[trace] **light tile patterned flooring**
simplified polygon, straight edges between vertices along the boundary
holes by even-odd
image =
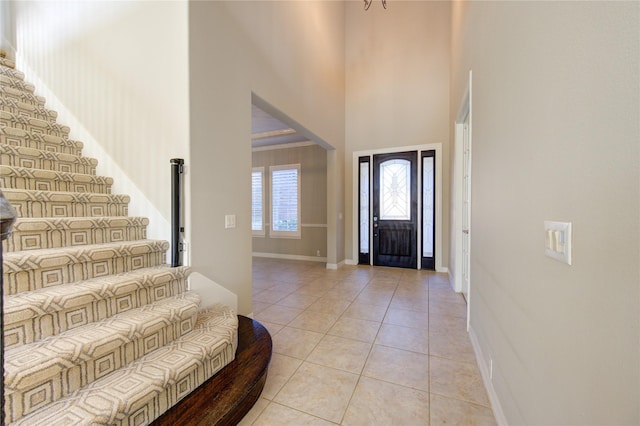
[[[496,425],[466,329],[466,305],[462,296],[452,291],[446,275],[432,272],[389,268],[347,266],[335,271],[328,270],[320,263],[253,258],[253,301],[254,317],[268,328],[273,340],[273,353],[266,384],[260,399],[240,424],[247,425],[465,425]]]

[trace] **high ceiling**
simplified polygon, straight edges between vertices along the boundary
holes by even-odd
[[[254,105],[252,105],[252,147],[255,148],[283,144],[294,143],[308,141],[309,139],[286,124]]]

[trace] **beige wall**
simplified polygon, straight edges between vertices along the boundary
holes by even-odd
[[[47,96],[47,106],[59,112],[59,123],[71,126],[71,137],[85,143],[84,155],[100,158],[98,173],[115,178],[113,191],[131,195],[130,214],[141,214],[151,218],[149,237],[170,238],[170,159],[176,157],[189,158],[189,124],[187,49],[187,2],[42,1],[38,2],[13,2],[16,16],[18,67],[27,74],[27,80],[36,83],[37,93]]]
[[[354,207],[352,197],[352,164],[354,151],[442,143],[444,160],[443,205],[443,234],[448,235],[449,210],[448,159],[450,133],[449,100],[450,26],[450,3],[433,1],[423,2],[396,1],[389,2],[386,11],[375,1],[368,11],[364,11],[361,2],[346,2],[346,138],[345,165],[346,175],[346,252],[349,259],[353,249],[352,232],[352,211]],[[448,242],[446,237],[443,241],[443,255],[448,258]],[[443,266],[448,266],[448,259],[443,259]]]
[[[251,93],[254,93],[334,147],[340,158],[344,157],[344,5],[339,2],[258,2],[193,2],[189,3],[191,146],[191,177],[193,206],[191,238],[191,257],[193,268],[238,294],[239,313],[251,313],[251,264],[252,242],[250,221],[251,121]],[[327,216],[328,232],[335,236],[332,247],[327,247],[329,257],[338,257],[344,245],[338,219],[344,196],[340,180],[327,186],[328,200],[339,200],[329,206]],[[236,214],[238,228],[224,229],[224,214]],[[343,163],[339,162],[328,166],[337,177],[343,174]]]
[[[254,253],[318,258],[326,258],[327,238],[327,153],[325,149],[317,145],[308,146],[283,149],[274,149],[254,151],[252,157],[252,166],[264,168],[264,221],[266,225],[266,231],[264,236],[254,237],[252,241]],[[300,164],[301,230],[301,238],[275,238],[270,235],[271,207],[270,184],[271,186],[269,166]]]
[[[470,2],[453,5],[452,115],[456,112],[464,90],[469,69],[473,70],[472,108],[473,112],[471,254],[471,327],[487,363],[493,359],[493,386],[508,424],[638,424],[640,420],[640,294],[640,144],[639,2]],[[573,222],[573,266],[569,266],[544,256],[544,219]]]

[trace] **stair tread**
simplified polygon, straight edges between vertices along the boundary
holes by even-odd
[[[12,234],[2,243],[6,253],[24,250],[34,250],[97,244],[108,242],[134,241],[146,238],[146,228],[150,222],[146,217],[124,216],[108,216],[86,217],[60,217],[18,218],[14,224]]]
[[[82,167],[90,169],[93,172],[85,174],[95,174],[95,169],[98,164],[98,160],[93,158],[68,153],[60,152],[56,152],[30,147],[10,145],[5,143],[0,143],[0,154],[4,154],[8,156],[12,156],[18,159],[37,159],[42,162],[45,161],[60,168],[60,171],[67,171],[71,172],[70,166],[62,167],[60,163],[72,164],[76,167]],[[18,166],[24,163],[20,161],[13,165]],[[43,166],[38,168],[46,169]]]
[[[148,305],[118,314],[106,319],[69,330],[59,335],[46,338],[40,341],[24,345],[5,351],[5,388],[7,392],[14,392],[26,389],[36,384],[48,381],[52,377],[71,367],[89,360],[98,358],[129,342],[147,337],[159,329],[184,320],[197,313],[200,297],[194,292],[187,292],[178,296],[170,297]]]
[[[0,85],[7,87],[15,88],[23,91],[28,93],[32,93],[35,91],[35,87],[33,84],[26,82],[22,79],[17,79],[13,77],[4,74],[0,74]]]
[[[24,80],[26,75],[22,72],[11,67],[5,66],[1,61],[0,63],[0,74],[1,74],[12,77],[17,79]]]
[[[106,216],[104,217],[74,217],[52,218],[48,217],[40,218],[18,218],[14,224],[13,228],[13,232],[36,230],[63,229],[82,229],[86,227],[99,228],[115,226],[120,226],[128,224],[131,225],[145,226],[149,224],[149,219],[145,217],[133,216]]]
[[[0,110],[0,121],[6,123],[7,127],[25,130],[34,129],[34,127],[38,131],[42,131],[53,132],[57,134],[57,136],[63,137],[67,137],[71,129],[67,126],[58,124],[58,123],[34,117],[30,117],[3,110]],[[23,127],[28,127],[28,129]]]
[[[30,200],[69,202],[87,202],[96,201],[113,202],[128,203],[130,199],[129,195],[119,194],[78,193],[77,192],[55,191],[24,190],[7,188],[3,188],[3,192],[5,196],[9,201]]]
[[[72,262],[83,262],[127,255],[147,253],[153,251],[165,251],[169,249],[169,243],[164,240],[141,240],[98,244],[34,250],[13,252],[9,252],[3,255],[4,265],[4,273],[18,272],[30,269],[34,267],[37,269],[57,265],[62,265]]]
[[[45,106],[46,100],[44,97],[30,93],[24,91],[10,86],[0,85],[0,95],[3,97],[7,97],[20,100],[20,101],[30,103],[36,105]]]
[[[30,116],[36,118],[45,119],[49,121],[55,121],[57,118],[57,112],[40,106],[27,103],[14,99],[0,98],[0,105],[5,111],[12,112],[15,114]]]
[[[137,288],[148,287],[159,283],[177,279],[186,279],[189,273],[189,267],[171,267],[167,265],[162,265],[113,275],[77,282],[6,296],[4,306],[4,322],[5,326],[21,321],[58,311],[72,309],[97,300],[119,297],[132,291]]]
[[[0,55],[0,66],[12,69],[16,68],[15,67],[15,61],[6,57],[1,57]]]
[[[237,345],[238,319],[229,307],[218,305],[210,309],[199,312],[197,322],[193,330],[168,344],[64,397],[18,420],[15,425],[47,424],[53,426],[70,424],[79,425],[112,424],[139,413],[143,424],[147,424],[175,403],[233,360]],[[215,361],[220,357],[220,362],[210,363],[210,371],[201,371],[209,359]],[[179,384],[189,387],[186,389],[176,389]],[[88,401],[101,401],[101,404],[93,404]],[[199,374],[192,373],[194,369],[199,370]],[[164,401],[158,401],[162,397],[170,400]]]
[[[109,185],[113,185],[113,178],[104,176],[67,172],[62,172],[51,170],[35,168],[30,168],[15,166],[0,165],[0,176],[16,176],[26,178],[37,178],[52,179],[66,181],[71,181],[89,183],[95,183]]]
[[[75,149],[81,151],[83,147],[83,142],[72,140],[65,137],[53,135],[39,133],[23,129],[12,127],[6,127],[2,126],[0,129],[0,134],[6,138],[15,138],[39,142],[44,142],[59,145],[62,147],[67,147],[71,149]]]

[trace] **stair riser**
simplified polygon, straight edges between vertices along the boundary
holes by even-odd
[[[5,196],[17,211],[18,217],[90,217],[113,216],[127,216],[128,212],[128,201],[108,200],[110,199],[84,202],[74,200],[69,198],[56,200],[20,199],[9,195],[7,190]]]
[[[57,113],[47,109],[9,99],[0,99],[0,110],[12,114],[23,117],[39,119],[53,123],[57,120]]]
[[[131,241],[146,239],[146,225],[149,220],[130,221],[121,219],[122,224],[112,224],[103,220],[87,218],[84,224],[74,224],[74,228],[69,228],[69,225],[61,224],[55,220],[43,219],[42,227],[47,229],[20,229],[29,227],[20,225],[20,220],[15,224],[11,236],[3,242],[3,252],[11,252],[25,250],[45,249],[116,242]]]
[[[149,286],[135,285],[129,285],[131,291],[125,292],[123,288],[117,296],[98,299],[86,304],[50,313],[39,308],[37,317],[22,321],[14,321],[14,316],[19,317],[21,313],[11,314],[5,314],[5,349],[10,349],[70,330],[89,323],[98,321],[169,297],[176,296],[186,291],[187,285],[185,279],[177,279]],[[87,295],[85,299],[92,299]]]
[[[183,320],[169,324],[153,332],[143,338],[128,342],[111,350],[95,359],[89,359],[85,363],[73,366],[64,370],[46,382],[22,392],[15,391],[9,386],[5,387],[6,397],[5,399],[12,417],[9,422],[14,421],[66,396],[75,391],[107,375],[164,346],[192,330],[197,318],[197,311],[195,307],[185,315]],[[59,365],[52,368],[60,368]]]
[[[166,253],[164,251],[117,257],[89,262],[83,262],[70,256],[59,256],[56,260],[62,264],[56,266],[28,269],[29,265],[22,265],[22,268],[10,268],[19,270],[17,272],[6,272],[9,265],[5,265],[4,282],[4,290],[6,295],[16,294],[62,284],[80,281],[103,276],[122,273],[139,269],[161,265],[166,263]]]
[[[4,145],[0,144],[0,164],[15,167],[20,167],[47,170],[68,173],[76,173],[92,175],[96,175],[97,160],[86,157],[81,157],[69,154],[46,151],[27,147]]]
[[[46,100],[44,97],[35,95],[16,88],[4,86],[0,85],[0,96],[4,98],[12,99],[29,104],[37,106],[44,107]]]
[[[31,94],[33,94],[35,90],[35,86],[33,84],[25,82],[23,79],[16,78],[2,74],[0,74],[0,86],[1,86],[18,90]]]
[[[49,121],[10,113],[5,111],[0,111],[0,126],[5,126],[11,128],[21,129],[25,131],[41,134],[45,134],[65,138],[67,138],[69,134],[69,128]]]
[[[0,144],[4,144],[16,147],[26,147],[45,151],[69,154],[76,156],[81,156],[83,144],[78,142],[56,136],[30,132],[26,130],[0,126]]]

